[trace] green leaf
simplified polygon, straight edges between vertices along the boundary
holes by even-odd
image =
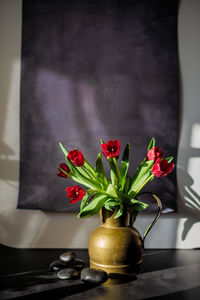
[[[121,178],[120,182],[121,186],[121,190],[123,190],[126,180],[126,178],[129,166],[129,158],[130,148],[130,144],[128,143],[125,148],[122,159],[121,164]]]
[[[139,167],[137,169],[138,171],[140,167],[142,167],[147,160],[147,158],[145,157],[142,162],[141,162]]]
[[[72,171],[70,170],[72,172],[69,173],[67,173],[64,169],[60,168],[58,169],[60,170],[70,178],[76,182],[82,184],[83,184],[83,181],[79,179],[73,175]]]
[[[81,183],[86,186],[93,189],[99,188],[100,186],[98,182],[95,182],[91,179],[86,178],[78,169],[78,167],[77,167],[70,161],[68,157],[66,157],[66,160],[70,169],[73,174],[74,177],[82,181],[81,182]]]
[[[116,160],[116,158],[112,158],[108,157],[108,161],[111,169],[111,180],[113,185],[118,185],[119,181],[121,177],[121,176]]]
[[[83,209],[85,206],[87,202],[90,195],[88,194],[86,194],[83,198],[81,202],[80,209],[80,210],[84,210]]]
[[[155,147],[155,139],[153,136],[148,146],[148,150],[152,149],[151,148]]]
[[[121,204],[119,209],[114,217],[114,219],[115,219],[119,217],[123,214],[123,207]]]
[[[90,164],[85,158],[84,167],[92,178],[95,180],[97,179],[95,171],[91,164]]]
[[[133,177],[131,181],[130,188],[128,194],[135,192],[136,193],[141,185],[146,181],[148,180],[148,176],[149,178],[152,174],[152,172],[151,171],[154,164],[154,162],[152,159],[151,161],[147,161],[142,165],[139,167],[136,173]]]
[[[66,149],[62,144],[63,143],[59,142],[59,145],[61,149],[65,156],[69,155],[68,154],[68,151]]]
[[[81,167],[76,167],[80,173],[88,179],[92,179],[91,178],[85,170]]]
[[[97,176],[100,180],[101,181],[103,182],[105,189],[108,185],[108,182],[106,177],[104,169],[102,156],[100,152],[97,157],[96,164],[96,168],[95,170],[97,174]]]
[[[168,163],[172,162],[173,158],[172,156],[167,158],[166,158],[168,162]]]
[[[108,198],[108,196],[99,194],[96,194],[88,205],[83,208],[78,215],[79,218],[89,217],[90,216],[98,213],[100,209],[101,209]]]
[[[129,177],[127,178],[126,179],[126,180],[123,191],[125,195],[126,194],[128,193],[131,180]]]
[[[73,175],[72,171],[69,173],[67,173],[64,169],[60,168],[58,169],[60,170],[70,178],[76,182],[80,183],[80,184],[84,183],[82,181],[74,176]]]
[[[117,185],[118,184],[118,180],[115,174],[111,168],[110,175],[111,181],[113,185]]]
[[[129,197],[135,197],[142,188],[150,181],[154,178],[154,176],[151,171],[150,169],[140,180],[134,183],[132,187],[131,192],[129,190]]]
[[[113,184],[109,184],[106,191],[107,194],[114,198],[117,198],[118,196],[118,195]]]
[[[149,205],[145,203],[135,199],[131,199],[128,205],[132,210],[141,210],[146,209]]]
[[[116,208],[116,206],[120,205],[120,202],[115,199],[110,198],[110,199],[107,200],[104,205],[105,208],[112,211]]]

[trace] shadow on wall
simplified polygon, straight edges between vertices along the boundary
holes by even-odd
[[[20,210],[16,210],[18,192],[19,170],[18,150],[19,145],[18,130],[19,126],[18,121],[19,106],[18,102],[19,88],[20,64],[20,48],[21,26],[21,15],[22,7],[21,0],[13,1],[2,0],[0,3],[0,36],[1,40],[0,55],[0,123],[0,215],[0,229],[1,243],[19,247],[34,247],[39,244],[45,247],[44,236],[48,247],[49,244],[54,245],[53,240],[59,244],[62,235],[64,244],[66,241],[66,246],[70,244],[78,230],[77,221],[75,215],[72,221],[72,226],[64,229],[63,224],[67,225],[64,221],[65,215],[60,216],[60,213],[48,214],[40,211]],[[60,234],[56,231],[60,227]],[[48,236],[50,231],[53,236]]]
[[[199,222],[200,222],[200,195],[196,192],[194,188],[193,189],[194,180],[189,174],[183,170],[179,170],[179,180],[182,184],[182,188],[179,192],[182,200],[179,207],[181,212],[185,215],[187,216],[187,218],[184,224],[184,228],[182,234],[182,240],[184,241],[193,225]]]
[[[17,134],[18,134],[15,126],[14,130],[17,132],[10,132],[9,138],[7,135],[7,122],[11,121],[8,116],[9,112],[12,108],[11,98],[13,97],[13,93],[15,93],[15,84],[13,76],[13,72],[16,68],[16,54],[18,51],[18,43],[15,43],[14,39],[9,39],[14,34],[12,26],[5,26],[5,20],[6,16],[4,14],[6,7],[5,1],[1,1],[1,18],[0,25],[1,35],[0,33],[1,41],[0,57],[1,59],[1,67],[0,80],[1,84],[0,105],[0,168],[1,172],[0,175],[0,179],[2,179],[10,185],[9,181],[18,181],[18,163],[20,162],[14,159],[16,155],[16,150],[11,148],[8,143],[4,141],[4,137],[9,140]],[[16,20],[15,10],[13,11],[11,10],[12,17]]]

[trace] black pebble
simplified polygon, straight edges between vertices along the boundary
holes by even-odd
[[[83,261],[79,259],[75,259],[75,260],[69,262],[65,262],[61,260],[57,260],[52,262],[50,265],[50,269],[55,270],[53,271],[58,271],[65,268],[73,268],[79,271],[83,269],[84,267],[84,263]]]
[[[67,251],[69,252],[62,253],[60,256],[60,260],[64,261],[65,262],[69,262],[73,261],[76,257],[75,253],[71,251]]]
[[[58,271],[64,268],[66,268],[66,263],[64,263],[64,262],[60,260],[55,260],[57,261],[53,261],[50,265],[50,269],[52,269],[54,271]]]
[[[78,277],[78,271],[72,268],[67,268],[60,270],[57,274],[57,276],[58,278],[63,280],[66,279],[71,279],[77,277]]]
[[[100,284],[106,282],[108,278],[108,274],[105,271],[97,269],[88,268],[84,268],[81,272],[81,276],[80,279],[85,282],[95,284]]]
[[[83,261],[79,259],[76,259],[70,262],[67,262],[65,263],[67,267],[74,268],[77,270],[81,270],[85,267],[83,266],[85,265]]]

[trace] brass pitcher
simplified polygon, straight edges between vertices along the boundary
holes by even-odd
[[[100,212],[101,224],[92,234],[89,241],[89,247],[90,267],[105,270],[109,275],[116,274],[135,274],[139,272],[141,268],[142,262],[142,255],[144,244],[144,240],[150,230],[160,216],[162,209],[162,205],[160,200],[155,194],[147,193],[152,195],[157,202],[158,208],[157,214],[153,221],[149,226],[146,231],[143,238],[141,236],[139,232],[133,227],[131,222],[130,213],[127,209],[122,216],[116,219],[114,217],[116,213],[102,208]],[[143,194],[147,192],[141,193]]]

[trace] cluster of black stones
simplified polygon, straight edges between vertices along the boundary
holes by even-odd
[[[76,258],[76,254],[72,251],[68,251],[60,255],[60,259],[52,262],[50,265],[50,269],[56,272],[57,272],[57,278],[62,280],[71,279],[78,279],[80,278],[83,282],[97,285],[106,282],[108,279],[108,274],[104,271],[87,267],[88,268],[84,268],[85,265],[83,260],[79,259]]]

